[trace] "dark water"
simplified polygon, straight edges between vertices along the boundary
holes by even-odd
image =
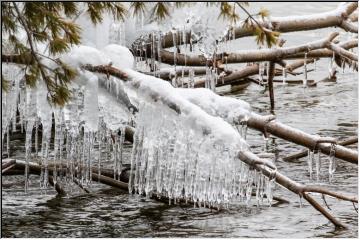
[[[3,183],[18,183],[10,189],[3,187],[2,192],[2,237],[252,237],[285,238],[330,237],[358,238],[358,216],[351,203],[326,198],[333,214],[350,227],[346,230],[335,230],[332,224],[303,200],[301,205],[299,197],[277,186],[274,194],[290,200],[290,204],[285,204],[269,207],[234,205],[227,210],[217,211],[189,206],[180,206],[170,205],[134,195],[130,195],[126,192],[99,184],[94,183],[89,194],[77,190],[68,197],[57,197],[53,189],[41,194],[38,188],[38,176],[31,176],[31,191],[26,195],[23,190],[23,176],[3,176]],[[358,75],[347,71],[345,74],[338,73],[338,83],[322,82],[317,87],[304,89],[301,85],[293,86],[284,86],[276,83],[275,90],[276,107],[275,111],[277,118],[284,123],[303,130],[309,133],[342,138],[357,135],[358,127]],[[290,162],[283,162],[280,158],[303,148],[277,138],[265,148],[262,136],[257,132],[249,130],[248,140],[254,152],[275,159],[280,172],[301,183],[316,183],[309,181],[306,158]],[[332,184],[328,183],[327,164],[328,156],[322,155],[323,162],[321,184],[333,190],[358,195],[358,167],[339,160]],[[269,102],[267,93],[262,93],[261,87],[252,84],[247,90],[233,95],[249,102],[255,111],[264,114],[269,114]],[[321,79],[327,75],[327,59],[318,64],[317,71],[309,74],[309,79]],[[289,42],[300,42],[315,39],[319,33],[306,32],[302,34],[300,40],[296,36],[287,36]],[[12,149],[16,150],[15,157],[23,158],[23,142],[12,142]],[[288,3],[290,15],[296,8]],[[335,4],[325,5],[326,10],[331,9]],[[306,12],[317,10],[308,6]],[[323,205],[319,195],[314,197]],[[277,7],[273,7],[275,12],[281,13]],[[357,149],[357,144],[350,147]]]
[[[3,176],[3,183],[19,183],[10,189],[2,188],[2,237],[9,237],[272,237],[289,237],[293,238],[312,237],[350,237],[354,238],[358,236],[358,216],[351,203],[326,198],[333,213],[349,226],[348,230],[337,231],[326,219],[303,200],[301,207],[299,197],[279,187],[275,189],[275,194],[287,198],[292,203],[275,206],[233,206],[228,210],[217,211],[189,206],[174,206],[130,194],[126,192],[95,183],[90,195],[77,190],[69,197],[63,198],[57,197],[53,189],[41,194],[38,188],[38,176],[32,176],[32,190],[26,195],[23,190],[23,177]],[[276,85],[275,89],[277,118],[285,123],[310,133],[341,138],[357,135],[357,81],[354,73],[339,74],[338,83],[321,83],[315,88],[304,89],[300,86],[288,86]],[[310,183],[307,171],[307,164],[305,158],[291,162],[282,162],[281,157],[302,149],[294,144],[277,139],[265,149],[261,134],[249,130],[248,141],[253,146],[253,151],[267,157],[276,158],[276,163],[280,171],[294,180],[304,183]],[[327,163],[328,156],[322,155],[323,162],[321,184],[334,190],[351,194],[357,194],[358,172],[356,166],[338,160],[338,166],[332,184],[328,184]],[[260,93],[260,86],[251,85],[248,89],[235,95],[251,103],[255,111],[268,112],[268,95]],[[23,143],[12,141],[12,146],[19,158],[23,157]],[[315,196],[318,201],[323,204],[320,196]]]

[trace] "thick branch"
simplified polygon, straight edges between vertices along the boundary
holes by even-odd
[[[328,47],[336,53],[341,56],[345,57],[349,59],[357,62],[358,60],[358,56],[355,54],[351,52],[344,49],[345,48],[339,47],[339,46],[332,43],[330,43]]]
[[[273,49],[267,49],[251,50],[239,51],[235,53],[225,53],[217,54],[216,59],[222,59],[225,55],[227,59],[226,58],[227,63],[245,63],[250,62],[273,61],[277,61],[288,58],[292,58],[291,56],[295,54],[303,53],[302,55],[311,51],[312,50],[326,48],[334,38],[338,36],[338,33],[331,33],[329,36],[323,39],[315,41],[305,44],[292,47],[279,48]],[[195,56],[186,56],[183,54],[176,54],[176,65],[199,66],[210,66],[211,64],[208,59],[201,55]],[[174,65],[174,54],[171,52],[165,50],[161,52],[161,58],[162,62],[167,64]],[[157,60],[157,53],[155,57]]]
[[[340,27],[344,29],[344,30],[349,32],[358,33],[358,26],[347,21],[343,21],[340,25]]]
[[[358,198],[355,196],[348,196],[335,192],[333,192],[318,186],[304,186],[302,189],[302,190],[305,194],[306,192],[313,193],[319,193],[323,194],[339,199],[352,202],[358,203]]]
[[[269,133],[275,136],[286,140],[306,147],[311,149],[318,148],[323,153],[329,155],[331,148],[331,144],[327,143],[318,143],[319,137],[308,134],[300,130],[291,127],[281,123],[275,120],[270,121],[267,117],[253,113],[247,123],[249,127],[259,131]],[[344,147],[336,144],[335,149],[335,157],[354,164],[358,164],[358,152]]]
[[[273,111],[275,107],[274,92],[273,85],[273,81],[275,74],[275,63],[273,62],[269,62],[269,75],[268,84],[269,90],[270,104],[271,108],[270,106],[271,111]]]
[[[333,216],[323,207],[317,202],[308,194],[304,193],[306,194],[303,194],[303,197],[316,209],[329,220],[337,227],[335,228],[346,228],[346,226],[344,225],[337,219]]]

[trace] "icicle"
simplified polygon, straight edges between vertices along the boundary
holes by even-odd
[[[335,53],[334,51],[332,57],[329,61],[329,66],[328,70],[329,74],[329,79],[331,79],[332,75],[332,71],[333,65],[335,58]]]
[[[317,157],[315,160],[316,170],[316,175],[317,181],[319,181],[321,172],[321,163],[320,154],[320,150],[318,150]]]
[[[259,81],[260,85],[263,85],[264,83],[263,78],[264,66],[262,62],[260,62],[259,65],[259,74],[258,72]]]
[[[34,121],[31,119],[30,118],[27,122],[26,127],[26,131],[25,150],[25,159],[26,163],[25,168],[25,192],[29,191],[28,190],[29,182],[29,164],[31,156],[32,141],[32,132],[34,124]]]
[[[216,82],[216,75],[215,70],[213,70],[211,71],[210,82],[210,89],[215,92]]]
[[[12,119],[12,132],[16,132],[16,112],[14,112]]]
[[[174,57],[174,70],[176,73],[177,59],[177,37],[175,28],[172,32],[172,36],[174,48],[174,53],[173,51]]]
[[[273,199],[273,190],[275,179],[274,177],[273,179],[269,179],[269,181],[267,183],[266,194],[269,205],[270,206],[271,206]]]
[[[27,89],[26,96],[26,109],[25,113],[26,125],[26,130],[25,151],[25,157],[26,161],[25,172],[25,192],[27,192],[29,184],[29,178],[28,180],[29,172],[29,165],[31,156],[32,144],[32,130],[33,130],[36,119],[36,96],[33,91],[35,91],[31,89]]]
[[[287,71],[285,67],[283,67],[282,70],[283,85],[286,85],[287,77]]]
[[[248,177],[248,179],[246,191],[246,204],[249,205],[251,198],[252,194],[253,180],[253,174],[251,170],[251,173],[249,172],[250,173]]]
[[[335,144],[331,144],[331,148],[329,158],[329,179],[330,183],[336,170],[336,163],[335,154],[336,146]]]
[[[225,56],[225,72],[228,71],[228,58],[229,57]],[[221,83],[224,83],[224,79],[223,82]]]
[[[307,68],[307,53],[305,53],[304,58],[304,79],[303,84],[305,88],[307,85],[307,79],[308,81],[307,73],[308,75]]]
[[[156,48],[155,46],[156,42],[155,37],[155,33],[154,31],[151,35],[152,40],[151,45],[151,53],[152,51],[151,58],[151,63],[152,71],[154,72],[154,76],[156,76],[156,72],[157,70],[155,58],[156,52]]]
[[[39,120],[40,119],[36,118],[35,125],[35,151],[36,161],[38,158],[38,133],[39,129],[38,131]]]
[[[157,52],[158,58],[159,68],[162,66],[160,66],[161,64],[161,56],[162,44],[161,46],[162,37],[161,33],[159,30],[157,37]]]
[[[238,193],[234,185],[240,186],[239,190],[247,192],[247,198],[251,198],[252,183],[254,183],[252,170],[248,175],[250,176],[243,177],[242,184],[234,180],[237,172],[242,168],[247,168],[244,163],[236,161],[234,149],[226,144],[218,142],[214,144],[213,137],[209,136],[206,129],[194,126],[191,131],[185,131],[187,121],[185,116],[177,115],[170,109],[152,101],[147,100],[138,107],[137,123],[131,160],[131,172],[129,182],[129,191],[147,195],[165,195],[176,202],[180,199],[190,199],[202,206],[222,206],[226,207],[229,201],[237,197]],[[158,118],[159,114],[163,117]]]
[[[61,137],[62,114],[62,110],[58,109],[59,110],[55,110],[54,114],[55,118],[55,127],[54,146],[54,156],[53,161],[54,165],[53,174],[53,180],[56,185],[57,179],[57,168],[56,166],[59,161],[60,163],[60,153],[62,149],[61,148],[60,143],[62,136]]]
[[[266,64],[266,78],[267,76],[266,83],[270,82],[269,81],[270,75],[270,64]]]
[[[119,148],[119,160],[118,171],[117,169],[118,173],[118,178],[120,181],[120,175],[122,170],[123,160],[123,150],[125,138],[126,130],[126,126],[124,126],[126,125],[122,126],[120,134],[122,135],[120,135]]]
[[[308,168],[310,176],[310,179],[312,179],[313,169],[313,164],[314,152],[312,150],[308,149]]]
[[[6,135],[7,136],[6,140],[6,144],[7,154],[9,158],[10,156],[10,133],[9,126],[6,131],[7,132]]]
[[[188,88],[194,88],[195,83],[194,80],[195,75],[194,70],[195,69],[191,68],[189,70],[189,77],[188,75],[189,80],[188,84]]]

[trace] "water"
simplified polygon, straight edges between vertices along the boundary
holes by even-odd
[[[181,206],[171,205],[142,197],[96,183],[92,183],[91,194],[86,194],[79,190],[74,192],[70,197],[61,198],[56,196],[56,192],[50,189],[39,195],[38,184],[38,176],[30,175],[28,193],[24,194],[24,176],[3,176],[3,184],[19,183],[11,188],[2,187],[2,237],[260,237],[283,238],[324,237],[358,237],[358,216],[351,203],[335,200],[330,198],[326,199],[334,214],[351,227],[347,230],[335,230],[332,224],[303,200],[301,208],[299,197],[277,186],[273,195],[280,195],[288,199],[292,203],[272,206],[257,206],[256,201],[252,201],[250,207],[243,204],[229,206],[229,210],[218,211],[190,206]],[[282,122],[310,133],[341,138],[357,135],[358,117],[358,100],[357,75],[345,72],[345,74],[338,73],[338,83],[321,82],[317,87],[304,89],[301,85],[297,86],[274,84],[276,118]],[[303,149],[298,146],[280,139],[270,140],[265,150],[262,135],[248,128],[247,140],[252,147],[252,151],[275,159],[278,170],[293,179],[302,183],[315,183],[309,177],[306,157],[292,162],[282,162],[281,157]],[[357,195],[358,183],[357,167],[339,160],[336,161],[337,167],[330,186],[328,182],[328,157],[322,155],[320,183],[336,191]],[[250,103],[255,111],[264,114],[269,114],[269,95],[260,91],[261,87],[251,84],[246,90],[232,95]],[[324,37],[329,30],[285,34],[287,41],[286,46],[312,40],[320,35]],[[281,15],[285,7],[288,14],[298,13],[299,3],[261,3],[268,6],[272,15]],[[335,3],[317,3],[305,4],[301,3],[302,11],[311,13],[334,9]],[[326,60],[318,63],[317,72],[308,72],[308,78],[317,80],[326,76],[328,70]],[[10,147],[16,158],[25,159],[24,141],[10,141]],[[125,146],[124,163],[129,163],[131,151],[130,146]],[[252,38],[237,40],[241,45],[252,40]],[[112,167],[113,161],[105,162],[101,163]],[[315,196],[319,203],[323,204],[320,196]],[[255,8],[260,3],[254,3]],[[309,64],[309,70],[313,67]]]

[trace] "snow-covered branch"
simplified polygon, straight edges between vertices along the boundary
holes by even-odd
[[[357,33],[357,28],[346,21],[350,15],[352,19],[357,16],[352,14],[358,7],[358,3],[353,2],[351,3],[342,3],[335,9],[327,12],[316,14],[298,16],[284,17],[273,17],[268,21],[264,21],[261,19],[257,20],[263,27],[283,33],[290,32],[314,30],[323,28],[336,27],[342,28],[346,31]],[[174,34],[171,32],[164,34],[161,42],[162,48],[168,48],[181,45],[181,44],[190,43],[191,36],[191,32],[186,32],[185,38],[176,38],[174,41]],[[231,39],[236,39],[244,37],[253,36],[254,34],[254,30],[245,26],[240,22],[239,27],[235,28],[234,35]],[[148,41],[145,41],[147,50],[145,51],[151,52],[151,47],[152,37],[150,36]],[[230,39],[229,36],[224,38]],[[227,35],[230,35],[229,31]]]

